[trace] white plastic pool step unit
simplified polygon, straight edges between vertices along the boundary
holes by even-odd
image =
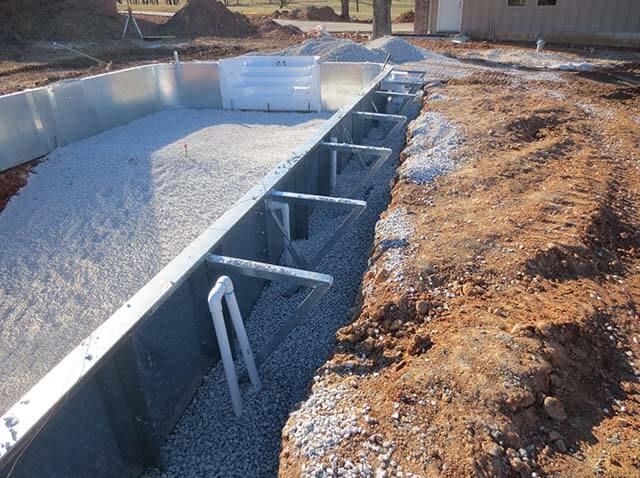
[[[306,111],[321,111],[321,95],[320,66],[317,57],[310,56],[292,57],[264,56],[245,56],[220,61],[220,82],[223,108],[227,110]]]

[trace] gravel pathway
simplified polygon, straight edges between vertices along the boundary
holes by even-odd
[[[36,167],[27,184],[0,215],[0,377],[0,409],[5,410],[66,354],[83,339],[277,164],[288,157],[296,146],[312,135],[330,114],[266,113],[179,109],[158,113],[57,150]]]
[[[347,322],[366,267],[374,233],[374,226],[389,200],[389,183],[397,163],[397,158],[383,167],[365,197],[368,207],[355,224],[319,266],[318,271],[334,276],[334,284],[328,293],[259,370],[263,386],[260,392],[252,394],[246,387],[243,391],[245,407],[242,417],[236,418],[233,413],[222,364],[214,366],[167,443],[168,469],[166,473],[150,469],[148,477],[268,477],[277,475],[282,429],[289,414],[305,398],[316,371],[328,357],[333,349],[336,330]],[[290,298],[284,297],[285,285],[275,283],[264,290],[251,315],[245,320],[248,334],[254,350],[258,350],[302,299],[302,292]],[[310,217],[310,241],[296,241],[296,245],[308,257],[326,241],[342,217],[331,210],[316,209]],[[362,174],[353,160],[338,178],[338,196],[341,188],[347,191]],[[381,131],[373,130],[368,142],[376,144]],[[394,148],[399,149],[403,135],[396,135]]]

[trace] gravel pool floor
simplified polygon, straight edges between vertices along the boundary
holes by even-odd
[[[5,411],[53,366],[248,190],[317,130],[330,114],[236,112],[179,109],[161,112],[56,150],[37,166],[27,184],[0,215],[0,398],[0,410]]]

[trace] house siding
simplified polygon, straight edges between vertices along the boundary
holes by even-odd
[[[464,0],[461,31],[474,38],[523,41],[535,40],[539,35],[552,42],[569,42],[589,44],[605,44],[621,46],[640,46],[640,0],[557,0],[557,6],[537,7],[537,0],[528,0],[525,7],[507,7],[507,0]],[[437,33],[438,0],[432,0],[429,6],[429,13],[426,31],[420,33]]]

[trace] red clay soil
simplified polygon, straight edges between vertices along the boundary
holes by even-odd
[[[415,20],[415,12],[412,10],[404,12],[394,19],[393,18],[393,23],[413,23]]]
[[[165,34],[195,38],[207,36],[230,37],[246,37],[256,34],[256,28],[245,15],[231,11],[220,2],[213,0],[190,0],[183,8],[176,12],[170,20],[159,28]]]
[[[0,173],[0,212],[2,212],[11,198],[18,193],[21,188],[26,185],[29,175],[39,160],[33,160]]]
[[[292,25],[282,25],[273,20],[271,17],[265,16],[250,17],[251,22],[256,28],[259,35],[269,37],[286,39],[293,36],[301,36],[305,33],[300,29]]]
[[[595,76],[563,75],[566,83],[518,78],[499,72],[481,72],[431,88],[441,101],[425,102],[425,112],[436,111],[459,129],[464,139],[454,154],[459,167],[425,186],[398,179],[387,214],[402,211],[416,230],[405,246],[407,260],[393,272],[383,268],[389,241],[377,241],[363,285],[366,298],[358,305],[352,323],[339,331],[336,353],[319,373],[315,388],[340,386],[349,392],[327,413],[336,418],[365,408],[370,419],[357,418],[363,432],[339,443],[326,464],[330,467],[365,459],[391,477],[398,469],[427,477],[593,477],[640,477],[640,237],[640,88],[615,81],[616,71]],[[283,434],[280,476],[295,477],[310,459],[301,455],[286,431],[295,424],[291,418]],[[384,457],[379,449],[391,450]]]
[[[279,18],[299,20],[324,21],[339,22],[346,21],[329,6],[317,7],[313,6],[309,6],[302,9],[298,8],[290,11],[286,10],[279,11],[275,11],[272,15],[273,18]]]
[[[7,40],[68,40],[72,41],[112,39],[118,38],[122,30],[122,20],[117,13],[115,1],[105,0],[6,0],[0,3],[0,38]]]

